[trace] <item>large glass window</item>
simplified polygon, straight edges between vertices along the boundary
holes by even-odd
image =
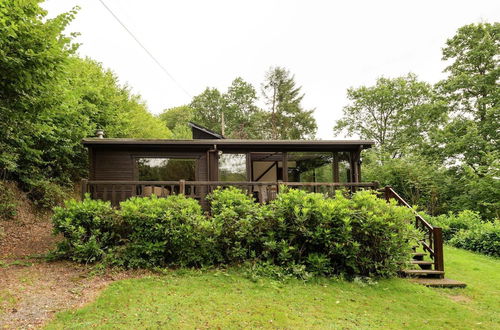
[[[333,167],[332,169],[333,153],[303,152],[295,152],[293,153],[288,153],[288,158],[289,162],[288,167],[288,177],[289,181],[300,182],[333,182]],[[295,166],[291,165],[295,163]]]
[[[219,175],[220,181],[247,181],[247,173],[246,158],[246,154],[227,154],[223,153],[219,158]]]
[[[350,171],[349,154],[346,152],[340,152],[338,153],[339,165],[339,181],[343,183],[350,182],[351,182],[350,175]]]
[[[182,179],[188,181],[195,181],[196,159],[163,158],[137,158],[138,176],[139,181],[177,181]]]

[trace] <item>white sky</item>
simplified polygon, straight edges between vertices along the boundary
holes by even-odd
[[[487,0],[459,1],[384,1],[234,1],[201,1],[103,0],[187,91],[191,96],[199,94],[208,86],[224,91],[237,75],[253,84],[259,92],[265,73],[270,66],[284,66],[290,70],[306,95],[303,102],[305,108],[316,108],[315,115],[318,125],[318,138],[326,139],[333,138],[332,126],[342,113],[342,107],[347,103],[346,88],[373,84],[378,76],[394,77],[414,72],[423,80],[433,83],[443,78],[445,63],[441,61],[441,50],[447,38],[452,37],[460,26],[472,23],[498,21],[500,17],[500,1]],[[167,108],[189,103],[191,98],[166,75],[114,19],[98,0],[48,0],[42,5],[52,17],[77,5],[82,8],[68,30],[80,32],[77,42],[83,43],[78,53],[101,62],[117,74],[121,83],[126,83],[146,101],[151,112],[158,113]]]

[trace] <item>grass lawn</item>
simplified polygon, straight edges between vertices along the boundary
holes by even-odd
[[[46,327],[50,329],[100,327],[105,328],[252,328],[256,327],[271,328],[429,328],[480,328],[491,329],[500,327],[500,260],[448,247],[445,251],[447,277],[467,282],[467,289],[431,289],[400,279],[383,280],[370,285],[333,279],[319,279],[306,283],[296,280],[281,283],[268,279],[262,279],[255,282],[245,278],[236,271],[174,271],[166,275],[137,279],[118,281],[105,290],[95,302],[79,310],[71,310],[57,314],[55,320]]]

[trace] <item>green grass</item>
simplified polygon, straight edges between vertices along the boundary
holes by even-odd
[[[236,271],[173,271],[166,275],[116,282],[103,292],[95,302],[81,309],[59,313],[53,322],[48,325],[48,329],[97,327],[104,328],[253,328],[365,328],[442,328],[489,329],[498,328],[500,323],[500,260],[453,248],[446,247],[447,277],[464,281],[469,285],[467,289],[432,289],[411,283],[403,279],[382,280],[375,284],[367,284],[331,279],[319,279],[306,283],[296,280],[281,283],[268,279],[262,279],[255,282],[248,280]]]

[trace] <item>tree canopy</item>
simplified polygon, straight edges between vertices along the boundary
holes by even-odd
[[[338,134],[344,132],[349,136],[356,135],[363,139],[370,139],[375,140],[381,151],[394,158],[402,156],[409,148],[417,145],[428,138],[429,133],[433,130],[443,121],[445,113],[441,104],[434,101],[435,97],[431,85],[425,82],[419,81],[415,74],[411,73],[405,76],[394,78],[379,78],[374,86],[362,86],[358,88],[351,88],[347,90],[347,96],[351,103],[343,108],[344,113],[342,118],[335,123],[334,132]]]
[[[170,138],[172,134],[162,121],[148,112],[146,106],[139,96],[132,95],[128,87],[119,85],[116,75],[91,59],[83,59],[76,56],[77,44],[72,43],[72,36],[65,35],[63,31],[76,14],[77,9],[46,20],[47,13],[39,5],[39,0],[0,2],[0,69],[2,75],[0,82],[0,171],[2,178],[17,180],[28,190],[44,181],[68,183],[85,175],[87,168],[87,155],[81,143],[81,138],[94,136],[96,128],[104,129],[108,137],[121,137]]]
[[[275,139],[301,139],[314,137],[317,129],[316,121],[313,116],[314,109],[310,110],[303,109],[301,103],[305,94],[301,94],[301,87],[296,86],[295,77],[286,69],[282,67],[275,67],[269,69],[265,76],[265,80],[262,86],[262,91],[269,116],[269,123],[270,127],[269,134],[270,138]]]

